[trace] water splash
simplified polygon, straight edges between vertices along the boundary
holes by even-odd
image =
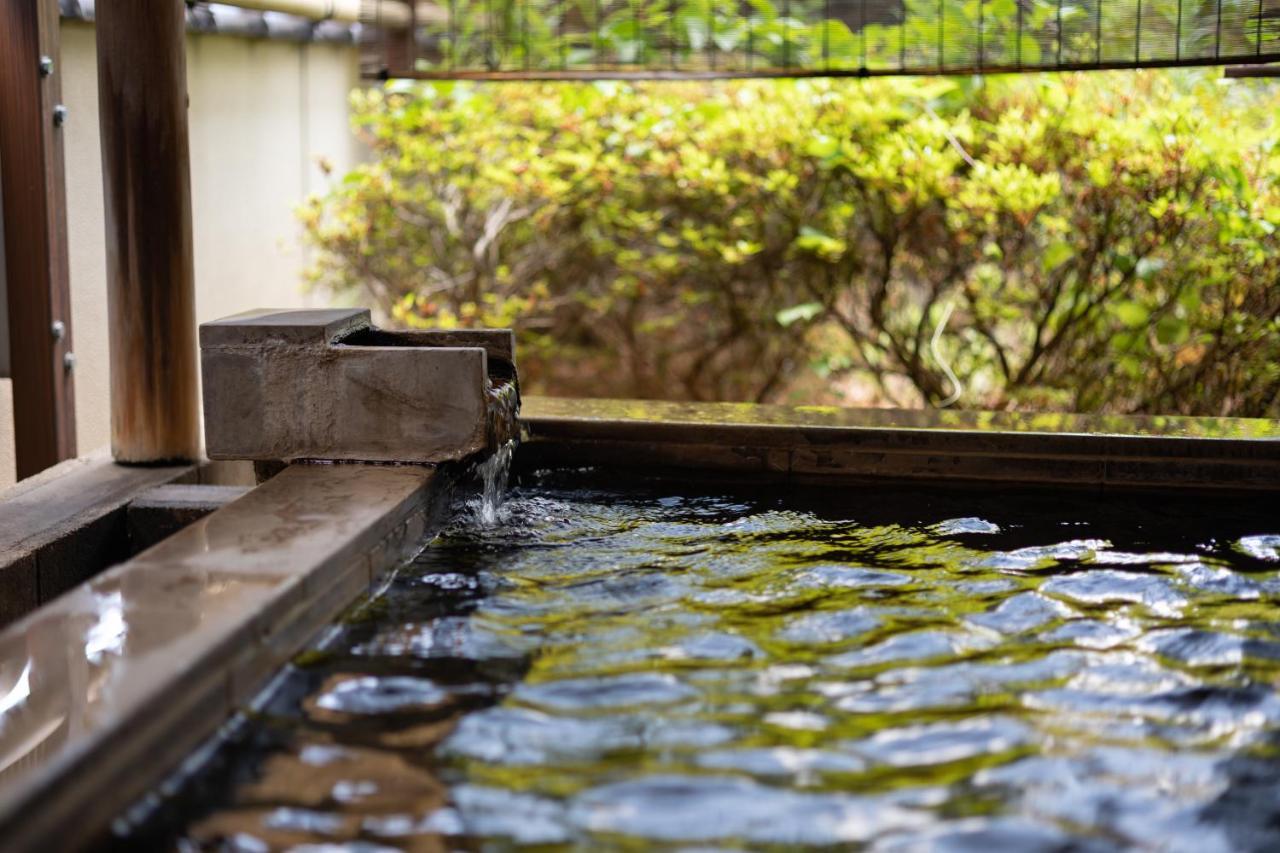
[[[477,515],[481,523],[486,526],[495,525],[499,520],[499,514],[506,492],[515,442],[510,440],[498,448],[493,455],[478,464],[476,469],[483,483]]]

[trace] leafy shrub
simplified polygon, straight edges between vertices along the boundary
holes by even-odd
[[[411,325],[515,325],[521,335],[521,371],[531,388],[559,393],[706,399],[876,400],[893,403],[1277,416],[1280,396],[1280,152],[1275,145],[1280,93],[1261,85],[1221,85],[1194,75],[1127,73],[962,80],[799,81],[660,85],[404,85],[355,93],[355,124],[374,156],[303,210],[304,223],[319,252],[314,279],[338,291],[363,290],[392,318]]]

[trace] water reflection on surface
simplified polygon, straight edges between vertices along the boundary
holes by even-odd
[[[466,516],[346,624],[326,650],[307,653],[267,703],[173,801],[127,838],[249,850],[318,843],[415,850],[532,845],[588,848],[751,849],[802,845],[891,849],[1274,849],[1280,842],[1280,729],[1277,523],[1261,512],[1147,502],[1094,504],[1062,496],[1002,498],[862,492],[677,496],[642,486],[619,491],[525,479],[504,505],[499,525],[484,526]]]

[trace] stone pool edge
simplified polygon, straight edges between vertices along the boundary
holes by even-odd
[[[419,547],[430,530],[442,523],[453,481],[449,472],[424,466],[346,465],[294,465],[234,502],[0,631],[0,661],[26,662],[30,692],[22,710],[47,742],[60,733],[63,738],[44,754],[35,734],[18,730],[19,744],[0,742],[0,834],[9,850],[76,848],[102,836],[112,820],[168,774],[257,690],[272,673],[345,608]],[[113,651],[102,625],[110,625],[119,647]],[[79,680],[83,695],[69,695]],[[36,759],[26,770],[17,763]]]

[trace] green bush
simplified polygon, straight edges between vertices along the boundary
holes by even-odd
[[[695,399],[857,401],[974,406],[1280,416],[1280,151],[1275,145],[1280,96],[1276,89],[1165,73],[1121,73],[962,80],[799,81],[652,85],[414,84],[355,93],[355,123],[373,157],[303,209],[305,227],[319,250],[314,279],[336,291],[362,291],[395,320],[411,325],[514,325],[520,333],[522,375],[530,388],[544,392]]]

